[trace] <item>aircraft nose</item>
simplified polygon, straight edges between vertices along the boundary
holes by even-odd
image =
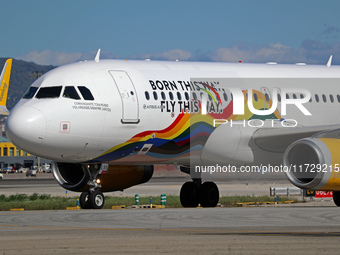
[[[13,110],[9,116],[6,122],[5,128],[7,137],[9,138],[11,142],[21,149],[28,152],[33,148],[37,147],[43,143],[46,127],[46,119],[44,114],[39,110],[33,107],[29,106],[20,106],[20,110],[15,108]]]

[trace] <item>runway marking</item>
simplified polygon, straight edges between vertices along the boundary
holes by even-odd
[[[252,231],[247,231],[243,232],[235,232],[215,233],[195,233],[195,235],[233,235],[262,236],[284,236],[311,237],[333,237],[340,236],[340,232],[271,232],[267,231],[263,232],[259,231],[254,232]]]
[[[12,225],[0,224],[0,227],[22,227],[22,225]]]
[[[121,230],[136,231],[159,231],[159,229],[135,228],[91,228],[73,227],[67,227],[49,226],[39,226],[21,225],[16,225],[0,224],[0,227],[9,227],[26,228],[30,228],[39,229],[37,228],[44,229],[51,229],[70,230],[104,230],[117,231]]]
[[[24,228],[41,229],[71,230],[88,230],[118,231],[154,231],[169,232],[181,234],[198,235],[237,235],[260,236],[285,236],[308,237],[336,237],[340,236],[340,232],[287,232],[265,231],[234,231],[230,232],[225,230],[203,229],[159,229],[137,228],[93,228],[71,227],[44,226],[15,225],[5,224],[0,224],[0,227]]]
[[[58,210],[45,210],[35,211],[31,211],[27,210],[29,211],[0,211],[0,216],[5,215],[11,215],[20,214],[33,213],[31,214],[43,213],[58,212]]]

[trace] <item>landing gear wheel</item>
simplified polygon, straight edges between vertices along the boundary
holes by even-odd
[[[199,202],[198,195],[198,190],[197,185],[193,182],[187,182],[183,184],[183,185],[180,192],[180,200],[183,207],[197,207]]]
[[[340,206],[340,191],[335,191],[337,192],[333,191],[333,200],[336,206]]]
[[[79,203],[81,208],[84,209],[90,209],[91,207],[91,206],[89,202],[89,194],[91,193],[87,192],[82,192],[79,199]]]
[[[200,199],[200,203],[202,207],[216,207],[219,200],[219,191],[217,185],[213,182],[204,182],[200,187],[199,194]]]
[[[105,200],[103,193],[100,191],[94,191],[90,193],[89,198],[88,200],[90,204],[92,209],[99,209],[103,208]]]

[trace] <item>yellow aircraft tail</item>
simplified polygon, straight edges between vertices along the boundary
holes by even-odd
[[[7,100],[8,90],[9,86],[10,76],[12,64],[12,59],[8,59],[5,64],[2,71],[0,78],[0,115],[5,116],[9,114],[9,112],[6,106]]]

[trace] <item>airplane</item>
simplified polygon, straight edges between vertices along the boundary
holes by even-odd
[[[285,174],[293,184],[303,189],[333,191],[335,205],[340,205],[339,149],[339,122],[336,117],[340,115],[340,66],[331,66],[331,58],[325,66],[300,64],[292,65],[271,63],[261,64],[231,63],[136,60],[101,60],[99,49],[95,59],[61,66],[48,72],[35,81],[12,110],[6,122],[6,134],[13,144],[31,154],[53,160],[52,171],[56,180],[63,189],[80,192],[80,206],[84,209],[101,209],[106,201],[103,192],[119,191],[146,182],[152,177],[155,164],[175,164],[184,173],[190,174],[192,181],[184,183],[180,192],[181,204],[185,207],[215,207],[219,199],[219,189],[213,181],[202,181],[205,177],[203,169],[221,169],[237,167],[236,172],[247,166],[279,166],[290,171]]]
[[[0,116],[8,116],[9,114],[9,112],[6,105],[7,101],[7,97],[9,85],[11,69],[12,65],[12,59],[7,59],[1,73],[0,80]]]
[[[6,105],[7,99],[8,90],[9,86],[10,76],[12,64],[12,59],[7,59],[2,70],[0,77],[0,116],[8,116],[9,114],[9,112]],[[3,178],[3,174],[1,172],[0,174],[0,180],[4,179]]]

